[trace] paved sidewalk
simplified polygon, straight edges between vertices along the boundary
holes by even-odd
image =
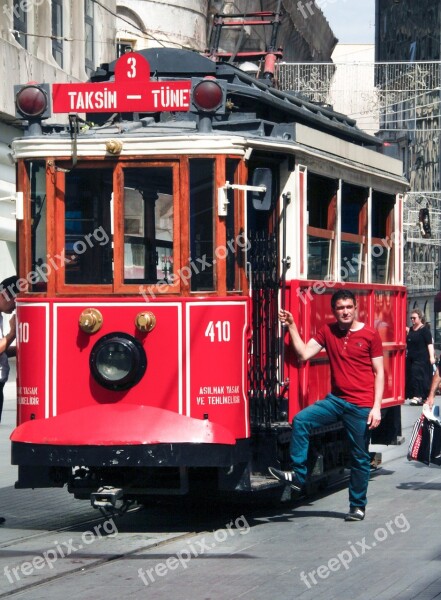
[[[372,474],[366,520],[360,523],[345,523],[343,518],[347,508],[347,490],[344,486],[320,497],[304,499],[301,504],[279,509],[257,509],[245,505],[221,508],[207,502],[206,516],[222,519],[220,525],[239,518],[250,527],[234,537],[229,530],[206,533],[201,509],[190,511],[183,506],[150,508],[116,520],[117,537],[104,538],[85,548],[85,534],[95,526],[97,514],[87,502],[74,500],[65,489],[15,490],[16,467],[10,465],[10,433],[15,426],[15,385],[7,383],[3,422],[0,427],[0,443],[3,459],[0,465],[0,514],[8,519],[0,529],[0,596],[14,593],[22,586],[32,586],[18,594],[24,600],[57,600],[61,597],[115,600],[128,596],[134,600],[148,598],[163,599],[222,600],[226,599],[263,600],[269,598],[328,600],[332,598],[367,600],[430,600],[441,597],[441,545],[437,514],[441,484],[441,469],[407,461],[405,457],[412,427],[422,408],[402,406],[402,433],[406,441],[398,446],[372,446],[371,450],[383,452],[382,468]],[[29,562],[59,547],[65,548],[68,541],[77,549],[71,556],[58,558],[53,568],[48,566],[29,575],[24,571]],[[88,519],[88,523],[54,534],[44,532],[65,528]],[[185,531],[204,532],[194,537],[188,537]],[[148,586],[139,576],[140,567],[146,575]],[[189,556],[177,567],[176,557]],[[10,573],[17,569],[20,579]],[[167,542],[173,534],[179,539]]]

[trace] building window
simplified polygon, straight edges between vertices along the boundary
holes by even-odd
[[[62,5],[63,0],[52,0],[52,54],[55,60],[60,67],[63,67],[63,3]]]
[[[131,41],[123,40],[117,40],[116,47],[116,58],[119,58],[127,52],[129,52],[133,50],[133,44]]]
[[[17,41],[23,48],[27,49],[27,13],[23,7],[23,2],[18,0],[14,0],[13,7],[13,12],[14,18],[13,22],[14,36]]]
[[[94,6],[92,0],[85,0],[84,8],[85,14],[85,67],[86,73],[90,75],[94,71],[95,67],[94,62]]]

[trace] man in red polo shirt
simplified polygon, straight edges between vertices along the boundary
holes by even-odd
[[[290,454],[292,463],[292,471],[282,471],[270,466],[269,471],[276,478],[288,484],[296,491],[301,491],[308,471],[306,465],[310,433],[313,428],[328,425],[342,420],[348,435],[351,455],[351,472],[349,486],[349,511],[345,518],[346,522],[364,520],[368,482],[370,474],[369,431],[381,423],[381,406],[384,384],[383,353],[381,340],[378,331],[355,319],[356,298],[349,290],[339,290],[331,297],[331,306],[336,322],[321,328],[317,334],[305,344],[301,338],[291,313],[283,310],[279,312],[279,320],[288,327],[292,345],[300,360],[305,361],[313,357],[325,348],[328,355],[331,373],[331,393],[321,400],[299,412],[293,420]]]

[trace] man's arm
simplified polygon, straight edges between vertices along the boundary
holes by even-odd
[[[431,365],[435,364],[436,363],[436,359],[434,350],[434,346],[432,342],[431,344],[428,344],[427,348],[428,346],[429,357]]]
[[[430,391],[426,400],[425,404],[428,404],[429,407],[432,408],[434,404],[434,399],[440,383],[441,381],[441,376],[439,372],[440,367],[438,366],[433,376]]]
[[[370,429],[376,428],[381,422],[381,407],[384,389],[384,362],[383,357],[377,357],[372,359],[372,366],[375,378],[374,383],[374,404],[369,414],[367,422]]]
[[[279,318],[282,324],[287,325],[293,347],[301,361],[306,361],[319,353],[322,348],[314,339],[309,340],[309,342],[305,343],[300,336],[292,315],[289,311],[281,310],[279,313]]]
[[[16,324],[15,315],[13,315],[10,320],[9,324],[10,330],[4,337],[0,339],[0,354],[8,350],[10,346],[15,339],[16,335]]]

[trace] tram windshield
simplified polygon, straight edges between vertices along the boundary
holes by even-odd
[[[124,283],[157,283],[168,284],[173,271],[173,202],[172,169],[167,167],[124,168]]]
[[[110,227],[111,219],[112,169],[84,169],[78,168],[66,173],[65,211],[65,281],[69,284],[101,284],[112,283],[112,274],[111,234]]]

